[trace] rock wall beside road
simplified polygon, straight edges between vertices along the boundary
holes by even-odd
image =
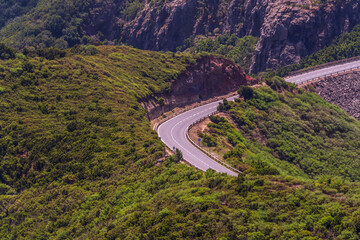
[[[191,64],[187,68],[174,82],[170,83],[170,91],[158,95],[149,99],[144,99],[141,101],[143,106],[148,112],[148,118],[151,120],[160,116],[164,113],[178,107],[182,107],[211,98],[224,95],[237,90],[239,86],[248,84],[249,82],[246,75],[241,68],[230,60],[222,57],[208,56],[200,57],[195,64]],[[156,99],[163,97],[165,101],[165,105],[161,106]]]
[[[350,115],[360,120],[360,71],[355,71],[350,73],[332,77],[328,77],[320,81],[313,84],[317,93],[326,100],[332,103],[337,105],[347,112]]]

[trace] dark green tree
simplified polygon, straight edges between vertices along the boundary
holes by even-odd
[[[177,148],[176,147],[175,154],[175,162],[181,162],[179,161],[183,160],[183,155],[181,151]]]
[[[0,59],[4,60],[7,59],[15,58],[16,51],[13,49],[9,47],[2,43],[0,43]]]
[[[63,19],[58,15],[53,15],[47,20],[46,24],[46,28],[51,32],[54,37],[58,37],[62,35],[62,31],[65,26],[65,23]]]
[[[245,101],[250,100],[254,95],[254,91],[252,87],[248,86],[242,86],[238,89],[238,93],[240,97],[243,97]]]

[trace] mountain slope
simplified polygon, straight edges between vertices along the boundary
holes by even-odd
[[[52,1],[41,1],[29,11],[19,12],[20,16],[7,24],[0,32],[0,40],[18,48],[32,46],[37,48],[53,46],[64,48],[80,43],[85,44],[89,42],[104,41],[109,44],[118,43],[125,43],[141,49],[164,50],[176,51],[177,47],[182,46],[191,38],[201,35],[208,37],[215,37],[229,33],[241,37],[249,35],[259,38],[251,68],[251,72],[256,73],[271,68],[277,68],[291,64],[298,63],[300,59],[327,46],[340,34],[349,31],[360,22],[359,6],[356,0],[339,1],[281,0],[268,0],[264,1],[252,0],[213,1],[207,2],[191,0],[157,1],[99,1],[95,0],[79,1],[74,0],[62,1],[50,0]]]
[[[19,190],[30,187],[34,182],[45,184],[69,175],[77,179],[95,179],[99,176],[108,176],[117,169],[105,163],[118,156],[124,156],[123,163],[128,162],[124,159],[130,157],[135,161],[140,158],[149,163],[160,154],[163,147],[154,145],[151,151],[155,154],[144,159],[146,150],[135,142],[156,138],[156,133],[149,133],[148,137],[142,136],[135,136],[133,132],[141,132],[148,128],[144,111],[136,100],[164,90],[169,86],[169,81],[182,71],[191,57],[184,56],[172,57],[168,54],[141,51],[126,47],[110,48],[101,47],[98,53],[96,47],[92,51],[92,55],[82,55],[72,54],[68,57],[49,60],[37,57],[26,59],[11,59],[1,63],[1,111],[3,115],[1,122],[1,181]],[[136,155],[129,156],[137,147],[139,151]],[[88,47],[72,50],[86,52]]]
[[[0,28],[4,27],[8,22],[19,16],[21,16],[25,14],[36,6],[38,0],[22,1],[24,0],[1,0],[0,3]]]
[[[164,158],[164,147],[155,132],[151,130],[144,111],[138,100],[162,91],[166,92],[184,71],[197,65],[202,58],[189,55],[142,51],[127,47],[102,47],[84,46],[61,52],[51,49],[34,52],[28,51],[26,56],[19,54],[7,54],[7,60],[0,60],[0,107],[2,116],[0,121],[0,239],[72,239],[76,238],[105,239],[157,239],[161,238],[206,239],[226,239],[331,238],[356,239],[359,235],[359,184],[337,176],[322,176],[315,180],[300,180],[282,173],[263,171],[264,165],[249,162],[249,166],[260,171],[250,171],[238,178],[217,174],[211,171],[204,173],[186,165],[177,163],[177,159],[171,156]],[[350,118],[343,113],[333,115],[333,105],[324,105],[325,115],[339,121]],[[311,109],[304,109],[294,101],[297,111],[315,112]],[[349,121],[348,126],[351,132],[359,124]],[[260,103],[264,98],[255,94],[254,101]],[[342,142],[342,135],[333,134],[334,139]],[[282,100],[281,94],[272,97],[278,101]],[[285,98],[297,99],[292,95]],[[345,154],[344,148],[338,151]],[[305,98],[304,102],[312,102]]]

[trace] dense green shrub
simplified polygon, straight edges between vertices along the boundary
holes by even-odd
[[[242,86],[238,89],[238,93],[240,97],[243,97],[245,101],[248,100],[250,100],[254,95],[254,93],[253,88],[252,88],[249,86]]]
[[[66,24],[62,17],[58,15],[51,15],[47,20],[45,24],[47,29],[51,32],[54,37],[59,37],[62,35],[64,27],[66,26]]]
[[[12,49],[4,44],[2,43],[0,43],[0,59],[4,60],[7,59],[15,58],[16,51],[13,49]]]
[[[175,150],[174,161],[178,163],[179,162],[183,160],[183,156],[181,151],[178,149]]]
[[[217,145],[217,143],[215,139],[212,136],[205,134],[202,137],[202,141],[205,145],[209,147],[213,147]]]

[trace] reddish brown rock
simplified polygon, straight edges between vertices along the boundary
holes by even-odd
[[[188,66],[186,71],[181,74],[175,81],[171,83],[170,90],[171,91],[157,95],[156,98],[146,99],[142,101],[143,105],[148,111],[149,118],[153,119],[159,116],[164,112],[170,111],[177,107],[181,107],[217,96],[221,96],[237,90],[239,86],[248,84],[247,77],[240,67],[229,60],[221,57],[206,56],[198,59],[196,63]],[[163,97],[165,101],[165,104],[162,108],[155,99]]]

